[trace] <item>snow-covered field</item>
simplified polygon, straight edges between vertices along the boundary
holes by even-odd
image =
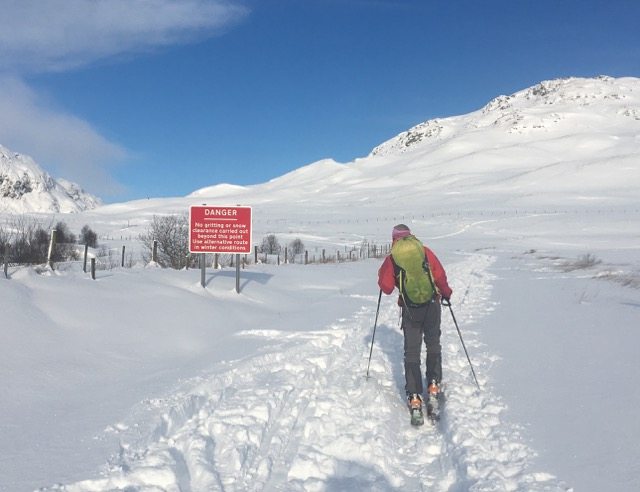
[[[403,400],[402,343],[394,297],[383,297],[369,381],[365,376],[377,300],[376,271],[380,260],[321,265],[257,265],[242,272],[240,295],[235,292],[235,269],[208,271],[206,288],[201,288],[199,271],[172,271],[140,267],[99,272],[94,282],[75,265],[40,275],[30,268],[10,269],[11,280],[3,280],[2,407],[2,490],[194,490],[567,490],[635,490],[639,485],[640,436],[635,411],[640,403],[638,361],[638,250],[632,232],[587,246],[551,247],[565,220],[555,215],[518,218],[529,239],[508,239],[496,233],[512,219],[453,225],[441,239],[430,238],[429,227],[423,224],[423,238],[442,258],[454,289],[453,307],[482,386],[478,393],[450,316],[444,311],[445,376],[449,398],[440,428],[410,428]],[[603,263],[568,271],[587,252]],[[590,226],[597,237],[599,223],[605,231],[614,217],[600,215]],[[638,213],[629,216],[628,228],[637,225]]]
[[[542,111],[511,110],[527,97],[499,101],[501,124],[480,124],[492,109],[416,129],[431,134],[413,148],[398,148],[412,132],[380,147],[375,155],[344,165],[324,160],[257,187],[216,186],[184,198],[155,199],[105,206],[90,212],[58,217],[77,230],[86,223],[101,234],[103,245],[136,248],[136,238],[154,214],[187,211],[189,204],[248,204],[254,207],[254,243],[273,232],[283,244],[300,237],[311,253],[369,242],[386,243],[394,223],[404,222],[440,256],[454,290],[453,309],[482,387],[477,390],[449,312],[443,311],[444,374],[448,399],[438,427],[411,428],[404,402],[401,335],[395,296],[382,297],[369,379],[365,378],[378,296],[376,259],[336,264],[254,264],[242,272],[241,293],[235,293],[235,269],[208,270],[205,289],[198,270],[170,271],[146,265],[101,271],[93,282],[75,262],[53,270],[12,266],[9,279],[1,278],[0,491],[88,491],[403,490],[482,491],[522,490],[631,491],[640,490],[639,366],[636,349],[640,344],[640,208],[636,193],[640,185],[640,121],[615,106],[633,98],[625,90],[638,80],[572,82],[539,96],[556,100]],[[580,122],[609,109],[611,118],[587,135]],[[580,105],[583,93],[603,93],[605,97]],[[543,126],[525,126],[533,113]]]

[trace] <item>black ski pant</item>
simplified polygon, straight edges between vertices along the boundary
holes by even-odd
[[[414,393],[422,395],[424,390],[421,369],[421,349],[423,339],[425,344],[427,353],[426,364],[426,379],[428,384],[433,380],[440,384],[442,373],[441,345],[440,341],[441,333],[441,308],[439,300],[435,299],[425,306],[416,308],[402,307],[402,328],[404,335],[404,350],[405,388],[408,395]]]

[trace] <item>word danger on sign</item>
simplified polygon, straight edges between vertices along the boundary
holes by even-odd
[[[193,206],[190,209],[189,249],[190,253],[218,253],[247,254],[251,252],[251,207]]]

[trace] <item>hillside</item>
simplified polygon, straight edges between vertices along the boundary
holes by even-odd
[[[496,97],[480,110],[466,115],[430,120],[406,131],[376,147],[369,156],[342,165],[330,160],[320,161],[263,184],[235,190],[231,189],[205,188],[192,193],[192,197],[229,200],[247,204],[296,198],[307,203],[387,207],[391,202],[401,206],[412,204],[432,208],[469,207],[487,195],[495,195],[497,208],[528,206],[543,203],[556,206],[615,205],[620,196],[635,196],[640,179],[640,168],[637,164],[640,151],[640,79],[600,77],[596,79],[570,79],[547,81],[509,96]]]

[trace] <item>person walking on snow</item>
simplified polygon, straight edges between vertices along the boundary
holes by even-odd
[[[441,337],[441,309],[440,302],[448,303],[453,290],[449,287],[445,270],[436,255],[412,234],[408,226],[399,223],[393,228],[391,253],[385,258],[378,272],[378,284],[382,292],[388,295],[397,287],[399,291],[398,303],[401,308],[402,321],[401,326],[404,336],[404,356],[405,388],[409,406],[413,415],[415,409],[422,420],[422,405],[423,383],[421,371],[421,347],[423,338],[426,346],[426,380],[429,384],[426,397],[436,398],[439,392],[442,378]]]

